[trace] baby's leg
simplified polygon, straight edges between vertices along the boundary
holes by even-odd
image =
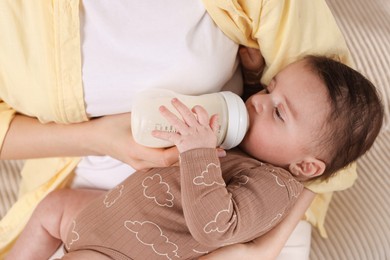
[[[7,257],[7,259],[48,259],[56,250],[61,243],[66,239],[67,231],[74,217],[92,200],[104,192],[97,190],[75,190],[63,189],[51,193],[38,205],[24,230]]]

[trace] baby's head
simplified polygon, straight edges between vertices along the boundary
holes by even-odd
[[[240,145],[242,149],[257,159],[288,169],[300,180],[304,180],[321,177],[325,179],[338,170],[348,165],[366,152],[372,145],[381,128],[383,117],[383,108],[375,88],[372,83],[358,72],[339,62],[324,57],[314,56],[308,56],[303,59],[288,66],[275,76],[265,90],[252,96],[246,102],[250,120],[250,129]]]

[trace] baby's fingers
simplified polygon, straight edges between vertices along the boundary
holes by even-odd
[[[196,114],[197,121],[202,125],[204,126],[208,126],[209,124],[209,116],[207,111],[201,106],[196,105],[192,110],[194,114]]]
[[[209,123],[211,128],[216,135],[217,135],[219,130],[220,130],[219,117],[219,116],[220,115],[216,114],[214,115],[210,118],[210,122]]]
[[[167,121],[175,128],[180,132],[183,133],[187,131],[185,130],[189,127],[186,124],[173,113],[168,109],[164,106],[161,106],[159,109],[160,112]]]
[[[198,123],[197,119],[192,111],[185,105],[179,100],[177,98],[173,98],[175,99],[172,99],[172,104],[182,117],[184,121],[188,126],[193,127],[191,126],[196,126]],[[180,128],[179,131],[181,130]]]

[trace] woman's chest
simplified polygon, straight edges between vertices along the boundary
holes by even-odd
[[[166,88],[185,94],[198,94],[219,91],[232,76],[237,65],[236,55],[238,46],[224,35],[207,14],[200,0],[183,1],[179,0],[157,1],[120,1],[110,2],[85,0],[81,15],[81,25],[83,64],[82,70],[85,100],[87,107],[87,111],[90,116],[97,116],[131,111],[132,100],[135,93],[150,88]]]

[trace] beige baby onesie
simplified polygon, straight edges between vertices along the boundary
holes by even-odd
[[[263,234],[280,222],[288,212],[303,189],[303,185],[294,179],[288,171],[255,160],[238,150],[228,152],[226,157],[218,158],[214,149],[197,149],[180,154],[180,165],[166,168],[156,168],[136,172],[115,188],[95,200],[78,215],[73,222],[65,246],[66,251],[89,250],[100,252],[114,259],[193,259],[222,246],[251,240]]]

